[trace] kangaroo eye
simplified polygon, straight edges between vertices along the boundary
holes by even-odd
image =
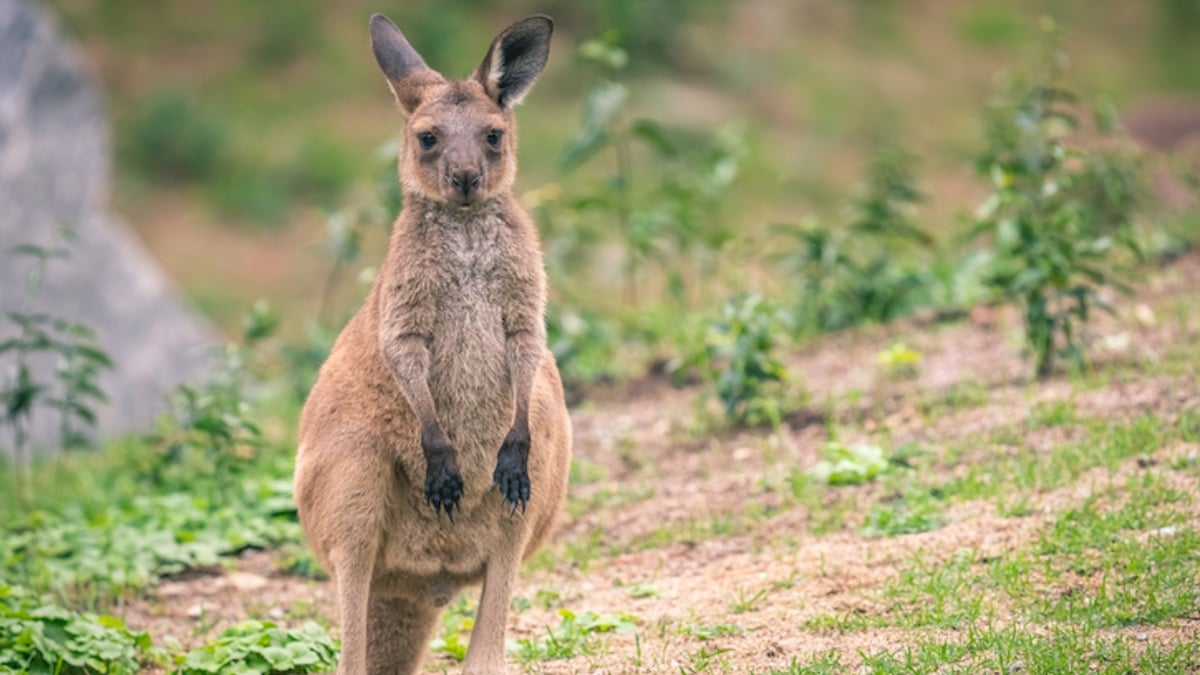
[[[427,150],[431,149],[436,144],[437,140],[435,135],[429,132],[423,132],[416,135],[422,149]]]
[[[499,130],[493,129],[488,132],[487,139],[487,143],[493,148],[498,148],[503,133]]]

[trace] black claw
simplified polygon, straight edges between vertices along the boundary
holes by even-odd
[[[435,515],[440,517],[441,511],[445,512],[451,523],[455,522],[452,513],[455,507],[461,508],[460,502],[462,495],[462,479],[454,466],[443,466],[430,469],[426,480],[425,491],[427,503],[435,509]]]
[[[527,509],[530,492],[529,478],[523,467],[519,468],[505,466],[497,468],[494,478],[494,484],[499,490],[502,500],[509,506],[510,516],[515,515],[518,506],[524,514]]]

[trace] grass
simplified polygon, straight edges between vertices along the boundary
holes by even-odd
[[[771,589],[769,588],[763,588],[751,593],[743,588],[739,588],[737,592],[737,597],[730,605],[730,611],[734,614],[742,614],[753,611],[760,605],[768,599]]]
[[[891,296],[940,270],[909,265],[942,254],[937,241],[961,234],[950,212],[970,208],[960,173],[976,145],[984,82],[1031,43],[1030,23],[1043,9],[1028,1],[957,8],[944,22],[917,13],[846,5],[784,39],[746,40],[720,10],[671,31],[630,32],[630,102],[618,124],[647,145],[567,174],[558,162],[592,78],[561,52],[620,21],[617,2],[603,21],[581,21],[566,5],[555,58],[532,104],[520,110],[526,133],[519,193],[544,229],[556,303],[549,315],[555,350],[580,399],[591,393],[585,384],[641,375],[652,360],[679,383],[701,374],[730,415],[729,425],[699,420],[697,436],[662,448],[616,418],[648,403],[616,401],[579,440],[563,536],[530,559],[512,609],[518,620],[510,657],[532,672],[546,670],[821,673],[864,669],[876,672],[1182,672],[1200,667],[1195,641],[1170,632],[1197,617],[1200,536],[1194,527],[1200,412],[1185,397],[1098,409],[1089,396],[1152,378],[1178,377],[1190,388],[1200,364],[1188,317],[1195,292],[1158,313],[1162,326],[1141,326],[1147,340],[1183,345],[1073,371],[1069,392],[1002,382],[968,362],[950,387],[927,386],[947,345],[911,336],[920,353],[891,340],[887,326],[849,339],[874,341],[865,358],[888,396],[830,394],[821,429],[791,429],[785,415],[804,393],[796,378],[809,372],[808,354],[778,355],[802,331],[746,290],[793,303],[807,296],[760,251],[796,258],[763,224],[813,215],[811,263],[826,263],[862,243],[845,235],[840,208],[880,212],[875,225],[901,223],[927,192],[919,219],[933,237],[909,258],[847,259],[828,307],[883,298],[877,315],[830,318],[829,328],[911,310]],[[0,633],[0,667],[107,654],[110,673],[155,663],[187,672],[327,670],[337,646],[318,625],[333,625],[320,600],[328,582],[301,542],[288,482],[298,401],[244,410],[240,396],[152,439],[130,438],[101,453],[34,468],[28,502],[0,494],[0,587],[13,590]],[[399,124],[363,43],[359,12],[298,1],[283,9],[231,4],[203,13],[86,0],[57,3],[94,48],[118,124],[118,202],[127,206],[157,186],[166,212],[261,226],[248,239],[312,242],[317,231],[294,236],[299,205],[335,208],[348,187],[375,170],[371,150]],[[248,548],[261,548],[296,596],[282,614],[290,629],[252,621],[206,598],[201,616],[174,621],[155,589],[165,575],[238,567]],[[1133,43],[1115,66],[1107,55],[1153,17],[1151,4],[1061,18],[1074,27],[1078,69],[1116,88],[1141,86],[1149,57]],[[500,14],[418,5],[395,10],[432,65],[465,72],[477,62]],[[929,150],[891,195],[847,199],[862,165],[884,138]],[[267,282],[211,276],[186,283],[204,310],[219,317]],[[431,647],[438,662],[462,660],[475,615],[469,598],[446,610]],[[96,612],[130,610],[181,630],[188,648]],[[739,298],[705,345],[708,360],[683,366],[691,342],[729,297]],[[669,55],[688,77],[645,75],[646,54]],[[835,651],[787,653],[811,637],[834,637]],[[831,336],[834,379],[857,369]],[[779,2],[761,28],[790,27],[790,9]],[[720,132],[695,114],[747,119]],[[372,265],[381,251],[366,239],[354,264]],[[941,280],[973,299],[970,275]],[[939,301],[961,316],[968,302],[951,292]],[[236,604],[252,615],[273,615],[267,601]],[[1010,330],[1004,314],[976,339]],[[236,432],[246,424],[266,431],[252,442]],[[826,269],[817,265],[807,279],[820,291]],[[959,434],[976,420],[992,428]]]
[[[1146,646],[1136,639],[1124,636],[1110,638],[1068,628],[1057,629],[1046,635],[1010,628],[968,631],[962,643],[930,641],[895,651],[879,651],[862,654],[863,665],[872,672],[885,674],[896,673],[929,672],[964,673],[985,672],[1078,673],[1187,672],[1200,664],[1200,650],[1191,642],[1164,647]],[[787,672],[823,672],[799,670]]]
[[[613,634],[634,634],[638,618],[628,613],[598,615],[590,611],[577,614],[569,610],[564,609],[559,611],[562,620],[556,629],[548,630],[543,638],[518,640],[515,655],[519,661],[527,662],[568,659],[578,656],[588,656],[598,654],[605,646],[606,638]]]
[[[567,517],[586,519],[588,526],[536,555],[525,570],[537,583],[513,599],[513,611],[546,631],[518,634],[511,657],[532,673],[549,661],[656,668],[672,653],[686,673],[738,671],[748,643],[763,641],[783,614],[801,635],[886,634],[904,635],[904,645],[796,656],[757,673],[837,673],[861,664],[873,672],[973,672],[1021,667],[1031,672],[1114,672],[1195,668],[1199,656],[1191,645],[1156,635],[1194,617],[1200,600],[1192,582],[1200,573],[1200,534],[1192,527],[1199,470],[1188,449],[1200,441],[1200,410],[1155,408],[1128,415],[1097,416],[1076,390],[1065,400],[1048,399],[999,426],[946,444],[935,434],[915,444],[873,438],[839,407],[859,405],[851,400],[834,404],[829,419],[841,419],[837,437],[864,440],[873,451],[851,454],[852,442],[838,444],[848,462],[874,468],[860,480],[828,481],[805,470],[786,447],[753,442],[748,464],[737,466],[740,507],[697,511],[626,531],[606,526],[628,514],[655,507],[668,466],[645,452],[634,470],[619,456],[577,460],[572,471],[574,498]],[[35,468],[32,505],[0,500],[4,515],[36,518],[6,532],[3,575],[28,587],[53,590],[74,607],[112,608],[154,584],[162,573],[211,562],[234,564],[229,555],[247,545],[272,548],[276,566],[310,585],[320,570],[299,546],[286,478],[287,434],[271,439],[234,482],[200,482],[231,500],[229,512],[164,489],[146,495],[145,441],[133,439],[106,455],[70,455],[63,466]],[[705,543],[714,551],[752,552],[751,560],[775,560],[774,572],[725,580],[725,598],[705,607],[667,585],[669,560],[676,554],[703,566]],[[884,578],[838,594],[851,610],[809,610],[820,598],[812,586],[827,575],[801,565],[822,542],[840,542],[890,572]],[[474,617],[469,600],[460,599],[444,615],[431,649],[443,659],[462,659]],[[946,548],[938,537],[958,537],[982,511],[1003,519],[1014,541],[1001,547]],[[701,489],[709,480],[729,478],[729,452],[747,444],[746,437],[713,440],[696,475],[676,476]],[[1005,398],[984,387],[982,396],[941,396],[938,403],[969,417]],[[211,655],[242,638],[211,636],[223,617],[202,616],[192,639]],[[294,627],[310,620],[330,625],[320,609],[300,601],[282,615]],[[600,589],[616,588],[619,605],[580,594],[581,583]],[[155,638],[154,648],[180,658],[205,659]],[[642,612],[672,612],[646,622],[619,611],[632,605]],[[50,486],[64,486],[79,499],[73,506],[54,496]],[[1128,380],[1140,365],[1131,361],[1112,372]],[[631,564],[640,583],[626,585]],[[294,414],[286,405],[266,416]]]

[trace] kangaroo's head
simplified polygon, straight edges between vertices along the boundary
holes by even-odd
[[[516,175],[516,133],[513,109],[532,86],[547,62],[553,22],[546,16],[533,16],[512,24],[495,38],[478,69],[467,79],[451,81],[429,68],[394,23],[378,13],[369,20],[373,53],[402,111],[407,115],[399,157],[400,174],[406,191],[464,208],[511,190]]]

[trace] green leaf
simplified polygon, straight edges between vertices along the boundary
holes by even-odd
[[[672,158],[679,154],[676,146],[670,139],[667,131],[662,125],[651,119],[639,118],[630,125],[630,133],[635,137],[640,139],[656,151],[661,157]]]
[[[579,133],[568,144],[560,161],[560,167],[564,170],[574,169],[585,162],[609,142],[612,123],[625,104],[628,97],[628,91],[623,85],[612,82],[604,82],[594,88],[585,98],[583,120]]]

